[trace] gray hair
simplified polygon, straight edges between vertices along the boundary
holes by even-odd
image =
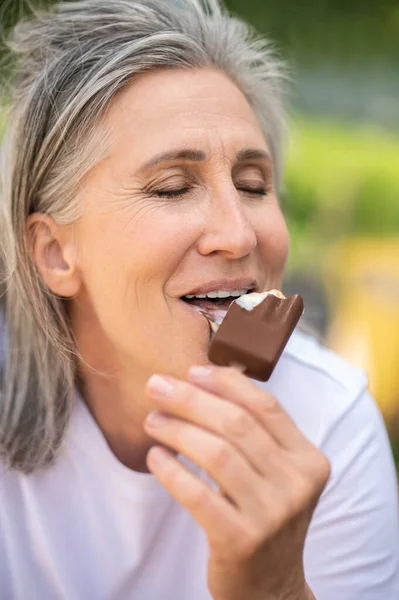
[[[53,10],[38,13],[34,19],[18,23],[7,42],[16,60],[9,124],[2,146],[1,182],[1,235],[6,287],[5,299],[6,355],[0,401],[0,457],[8,467],[28,473],[51,464],[59,451],[75,401],[75,386],[78,375],[78,356],[66,310],[66,300],[55,296],[43,283],[31,256],[26,229],[27,216],[34,212],[48,213],[59,223],[71,223],[79,219],[79,185],[83,177],[103,156],[108,142],[99,124],[115,94],[139,75],[160,68],[196,69],[212,66],[225,72],[243,92],[257,115],[270,149],[277,181],[281,177],[283,125],[282,90],[286,72],[268,43],[255,34],[247,24],[228,15],[216,0],[82,0],[57,5]]]

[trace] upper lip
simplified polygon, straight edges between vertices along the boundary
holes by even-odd
[[[244,289],[253,291],[257,289],[257,284],[256,280],[252,279],[244,278],[238,278],[236,279],[221,279],[207,282],[183,294],[183,296],[192,295],[206,294],[213,291],[225,291],[244,290]]]

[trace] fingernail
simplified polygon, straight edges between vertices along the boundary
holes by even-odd
[[[211,366],[192,366],[189,370],[188,375],[196,379],[205,379],[209,377],[213,371],[213,367]]]
[[[170,459],[170,457],[166,451],[161,448],[157,446],[152,448],[151,448],[148,454],[148,459],[151,464],[160,466],[167,463]]]
[[[161,426],[165,424],[169,418],[162,414],[157,411],[152,411],[154,412],[149,413],[146,418],[146,424],[157,426]]]
[[[147,385],[149,390],[158,396],[164,397],[170,395],[174,389],[174,384],[171,379],[165,377],[160,375],[153,375],[148,381]]]

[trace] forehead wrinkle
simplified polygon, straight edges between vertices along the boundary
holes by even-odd
[[[223,139],[222,133],[216,128],[207,128],[207,144],[209,148],[209,156],[206,162],[207,166],[214,166],[219,171],[223,171],[227,166],[231,166],[234,162],[234,160],[230,159],[226,150],[226,145]]]

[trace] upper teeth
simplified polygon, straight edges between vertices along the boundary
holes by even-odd
[[[244,290],[221,291],[213,291],[206,294],[191,295],[187,295],[184,297],[188,299],[197,298],[201,299],[206,298],[226,298],[231,296],[236,297],[243,296],[241,295],[247,294],[248,290],[244,288]]]

